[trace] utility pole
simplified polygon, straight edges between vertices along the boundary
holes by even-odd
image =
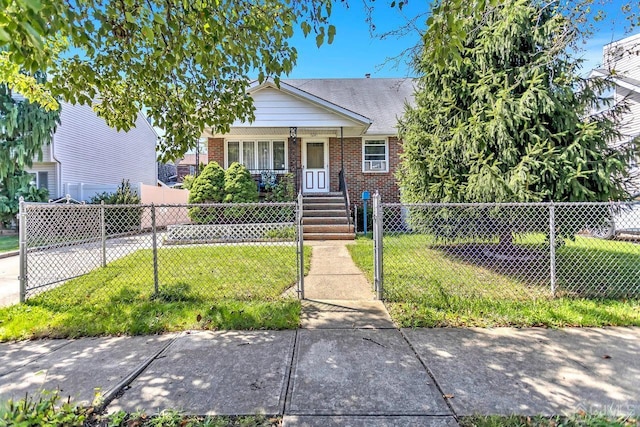
[[[200,158],[199,160],[200,154],[200,140],[198,139],[196,143],[195,162],[196,163],[195,168],[195,177],[197,177],[198,176],[200,171],[199,172]]]

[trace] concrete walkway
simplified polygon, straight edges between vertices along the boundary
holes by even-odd
[[[371,286],[353,261],[346,246],[354,241],[338,241],[305,241],[304,245],[312,247],[311,267],[309,273],[304,280],[304,291],[305,299],[316,300],[359,300],[370,301],[375,299]]]
[[[395,327],[383,303],[375,299],[372,287],[363,274],[353,261],[346,246],[354,243],[350,241],[311,241],[304,244],[312,246],[311,267],[309,273],[305,278],[305,299],[302,303],[301,327],[307,329],[360,329],[365,328],[386,329]]]

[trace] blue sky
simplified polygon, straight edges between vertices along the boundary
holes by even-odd
[[[419,37],[417,32],[398,38],[391,38],[381,40],[371,37],[368,25],[365,21],[365,14],[362,1],[352,0],[348,8],[340,2],[335,2],[331,20],[338,30],[333,44],[316,47],[315,40],[311,35],[307,38],[298,35],[291,41],[298,51],[298,63],[288,78],[331,78],[364,77],[365,73],[370,73],[372,77],[403,77],[412,75],[410,68],[405,63],[395,68],[392,63],[384,64],[387,58],[396,56],[404,50],[417,44]],[[585,72],[597,66],[601,60],[603,46],[628,35],[624,30],[626,22],[620,10],[623,0],[610,0],[607,5],[603,6],[608,16],[606,20],[596,24],[596,31],[580,54],[585,60],[584,68]],[[395,8],[389,8],[389,1],[374,2],[374,23],[380,33],[399,27],[407,18],[428,10],[428,0],[410,0],[402,12]],[[636,34],[640,29],[635,29]]]

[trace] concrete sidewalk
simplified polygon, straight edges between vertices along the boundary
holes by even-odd
[[[47,340],[0,344],[0,398],[22,398],[25,392],[60,389],[63,396],[70,395],[77,402],[90,403],[97,387],[111,402],[107,409],[144,410],[151,413],[171,407],[192,414],[283,414],[285,425],[398,425],[453,426],[457,416],[476,414],[568,414],[580,411],[606,411],[621,414],[640,414],[640,328],[528,329],[316,329],[290,331],[258,331],[196,332],[144,337],[95,338],[75,340]]]
[[[456,426],[458,416],[477,414],[571,414],[580,411],[640,414],[640,328],[526,329],[396,329],[383,304],[374,300],[370,285],[352,261],[343,242],[314,242],[311,273],[306,279],[308,300],[303,301],[302,328],[288,331],[195,331],[157,336],[91,338],[75,340],[47,340],[0,344],[0,399],[24,397],[25,393],[59,389],[63,396],[71,396],[76,403],[91,404],[98,388],[108,410],[145,411],[150,414],[166,409],[180,410],[188,414],[249,415],[258,414],[283,415],[285,426],[396,426],[415,425],[439,427]]]

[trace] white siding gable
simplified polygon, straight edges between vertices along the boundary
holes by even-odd
[[[156,162],[156,149],[157,135],[140,113],[133,128],[128,132],[118,131],[107,126],[104,120],[98,117],[90,106],[81,106],[62,103],[61,122],[54,136],[54,158],[61,163],[62,186],[69,183],[118,184],[124,179],[128,179],[132,183],[141,183],[155,185],[157,181]]]
[[[640,81],[640,34],[638,34],[604,46],[604,52],[603,65],[606,69],[615,71],[615,74],[635,79]]]
[[[627,140],[636,136],[640,135],[640,93],[627,90],[619,87],[616,91],[616,100],[620,101],[624,100],[628,109],[621,121],[621,125],[620,130],[622,134],[623,140]]]
[[[266,87],[255,92],[251,95],[254,100],[255,112],[255,121],[251,123],[245,123],[237,121],[232,125],[236,127],[245,127],[249,126],[260,127],[288,127],[292,126],[303,127],[343,127],[357,126],[361,124],[328,109],[279,90],[270,87]]]

